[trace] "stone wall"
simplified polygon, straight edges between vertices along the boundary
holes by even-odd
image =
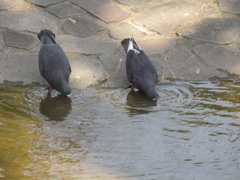
[[[40,41],[36,38],[41,29],[51,29],[56,35],[56,40],[68,55],[72,69],[70,83],[72,88],[84,88],[90,86],[115,87],[124,87],[128,85],[125,69],[125,53],[120,43],[122,39],[127,38],[133,35],[141,47],[150,57],[157,69],[159,76],[159,82],[172,80],[193,81],[200,81],[226,79],[238,79],[240,72],[239,34],[240,30],[240,0],[115,0],[16,0],[12,1],[0,0],[0,85],[23,85],[40,86],[46,84],[45,80],[40,76],[38,69],[38,52],[40,48]]]

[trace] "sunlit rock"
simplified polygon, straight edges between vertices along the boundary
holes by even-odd
[[[26,0],[37,5],[45,7],[50,5],[59,3],[65,1],[63,0]]]
[[[129,23],[124,22],[122,23],[121,23],[115,26],[110,29],[110,34],[113,38],[122,40],[123,39],[131,37],[133,34],[135,39],[143,37],[146,35],[144,32],[139,29],[138,29],[133,25]]]
[[[221,16],[214,17],[216,16],[210,16],[200,20],[199,22],[193,24],[188,26],[187,28],[179,31],[178,33],[186,37],[194,39],[217,44],[229,44],[236,40],[239,34],[240,30],[240,20],[238,16],[232,15],[221,15]]]
[[[103,0],[99,1],[93,0],[80,0],[82,1],[76,0],[69,0],[69,2],[76,4],[87,10],[89,12],[99,18],[108,23],[111,22],[123,20],[129,17],[131,14],[128,12],[119,7],[113,0]]]
[[[208,4],[203,1],[197,1],[185,0],[177,1],[179,0],[175,0],[170,2],[157,4],[154,6],[143,11],[139,16],[134,19],[133,18],[133,22],[139,25],[144,26],[150,30],[152,30],[164,35],[170,34],[175,28],[187,21],[190,20],[213,13],[215,9],[212,5]]]
[[[18,5],[19,1],[20,0],[0,0],[0,10],[5,9],[9,9],[13,8]]]

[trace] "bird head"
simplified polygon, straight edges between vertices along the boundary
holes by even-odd
[[[41,44],[56,44],[55,38],[55,34],[51,31],[46,29],[43,30],[42,29],[38,35],[38,39],[43,43]]]

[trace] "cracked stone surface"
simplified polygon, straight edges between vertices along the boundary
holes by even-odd
[[[134,38],[141,38],[145,36],[146,34],[142,31],[136,28],[136,27],[129,23],[124,22],[122,23],[121,23],[114,27],[110,29],[110,34],[113,38],[122,40],[123,39],[131,37],[133,34],[134,36]]]
[[[117,5],[114,1],[110,0],[100,0],[102,1],[96,0],[80,0],[82,1],[76,0],[68,0],[71,2],[80,6],[85,9],[92,14],[106,22],[111,22],[123,20],[129,17],[131,14],[125,10],[124,10]]]
[[[20,0],[0,0],[0,10],[5,9],[9,9],[13,8],[18,5],[19,1]]]
[[[197,61],[197,58],[188,50],[182,50],[176,49],[169,52],[166,57],[166,60],[173,75],[176,79],[184,81],[192,81],[190,80],[196,81],[203,80],[207,80],[207,81],[217,77],[219,78],[223,78],[227,76],[225,73],[221,72],[209,67],[207,67]]]
[[[217,44],[229,44],[236,40],[239,34],[240,28],[240,20],[238,16],[232,15],[222,15],[224,16],[214,17],[210,17],[212,16],[203,19],[191,26],[185,29],[181,32],[178,32],[181,34],[186,37],[202,41],[209,42]]]
[[[170,33],[178,26],[189,20],[201,17],[201,16],[213,13],[215,10],[213,6],[209,5],[208,6],[205,2],[199,1],[194,1],[186,0],[180,1],[177,0],[173,1],[162,4],[157,5],[150,8],[146,10],[139,16],[134,19],[133,18],[133,22],[139,25],[144,26],[145,26],[151,30],[156,31],[163,35],[166,35]],[[158,13],[161,12],[163,13]]]
[[[3,28],[15,30],[24,31],[28,31],[38,33],[43,29],[50,29],[54,32],[56,32],[58,29],[57,23],[53,20],[52,20],[45,16],[40,14],[29,12],[25,13],[19,12],[0,12],[0,27]]]
[[[18,0],[12,1],[0,0],[0,62],[1,84],[10,85],[26,85],[37,86],[46,84],[38,72],[38,52],[41,45],[36,35],[43,29],[49,29],[56,34],[56,40],[66,53],[72,65],[73,74],[70,78],[71,86],[75,88],[84,88],[90,86],[126,88],[129,84],[126,76],[125,63],[126,55],[120,41],[133,35],[136,41],[153,62],[159,74],[159,82],[165,82],[179,80],[199,80],[240,79],[240,21],[239,14],[240,0],[129,0],[31,0]]]
[[[61,18],[66,17],[68,17],[78,15],[82,15],[84,14],[84,10],[81,8],[72,4],[67,2],[63,2],[63,3],[56,4],[56,5],[49,6],[45,9],[48,11],[57,16]]]
[[[96,20],[92,18],[86,17],[82,17],[83,16],[79,17],[73,17],[66,20],[63,24],[63,28],[67,34],[71,34],[77,36],[82,37],[84,38],[94,34],[97,32],[101,31],[107,28],[106,26],[99,23]]]
[[[195,51],[200,55],[202,59],[204,59],[207,64],[211,67],[213,67],[217,69],[225,70],[230,73],[236,74],[240,74],[240,66],[239,62],[240,52],[239,50],[232,49],[216,45],[208,44],[206,45],[202,45],[194,48]]]
[[[65,51],[79,53],[87,55],[100,54],[108,52],[113,52],[117,46],[118,45],[116,42],[101,40],[88,40],[83,38],[70,36],[66,35],[63,35],[58,37],[58,41],[59,43]]]
[[[50,5],[59,3],[65,1],[63,0],[26,0],[37,5],[39,5],[45,7]]]
[[[6,46],[11,47],[19,48],[24,49],[29,49],[31,48],[38,43],[38,39],[34,36],[33,36],[26,34],[13,31],[9,30],[5,30],[3,33],[6,45]]]

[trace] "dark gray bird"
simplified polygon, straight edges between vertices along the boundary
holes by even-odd
[[[126,69],[128,81],[131,83],[132,89],[136,88],[145,93],[147,97],[148,97],[153,100],[157,99],[158,95],[155,88],[155,84],[157,80],[158,77],[157,72],[155,68],[150,60],[144,52],[145,51],[142,51],[140,47],[135,41],[132,36],[132,38],[128,38],[123,40],[121,43],[123,47],[127,54],[126,61]]]
[[[41,48],[39,52],[39,67],[40,73],[43,77],[49,84],[47,88],[50,92],[53,88],[59,92],[64,95],[68,95],[72,92],[71,91],[69,84],[69,77],[71,72],[71,68],[68,59],[66,55],[60,46],[56,43],[55,39],[55,35],[52,31],[44,29],[45,30],[41,30],[41,31],[38,35],[39,40],[42,42]]]

